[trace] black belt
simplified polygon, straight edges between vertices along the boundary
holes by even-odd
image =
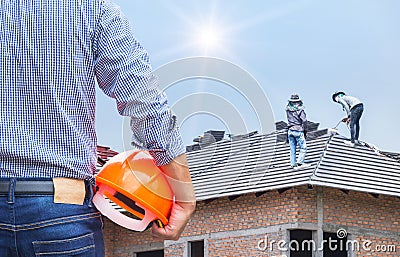
[[[14,192],[17,195],[37,194],[52,195],[54,194],[54,188],[53,181],[51,180],[31,180],[27,181],[23,180],[18,181],[18,179],[15,183]],[[9,191],[10,181],[0,181],[0,194],[8,194]],[[89,183],[85,183],[86,185],[86,196],[90,196],[91,194],[91,190],[92,188]]]

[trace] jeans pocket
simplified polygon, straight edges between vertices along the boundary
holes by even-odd
[[[69,256],[80,257],[86,257],[95,256],[95,246],[93,232],[82,236],[60,240],[44,241],[34,241],[33,245],[36,256],[56,257],[65,257]]]

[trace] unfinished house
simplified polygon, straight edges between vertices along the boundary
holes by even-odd
[[[196,211],[179,241],[158,241],[152,238],[148,232],[136,232],[127,230],[105,219],[104,229],[106,241],[106,255],[112,257],[160,257],[247,256],[334,257],[361,256],[400,256],[400,154],[381,151],[367,143],[351,147],[343,142],[348,139],[328,129],[319,129],[317,123],[309,123],[307,162],[312,166],[296,171],[290,167],[289,156],[289,147],[286,142],[286,123],[278,122],[274,133],[262,135],[255,132],[244,135],[225,137],[221,131],[208,131],[193,145],[187,147],[189,164],[198,202]]]

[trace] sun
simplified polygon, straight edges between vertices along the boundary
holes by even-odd
[[[217,28],[211,26],[207,26],[207,27],[200,28],[198,36],[198,41],[199,45],[205,47],[203,48],[210,49],[219,46],[221,40],[220,35],[218,32]]]
[[[215,24],[209,24],[207,25],[202,25],[196,28],[195,33],[195,42],[198,48],[207,53],[220,50],[222,48],[223,42],[223,33],[221,29]]]

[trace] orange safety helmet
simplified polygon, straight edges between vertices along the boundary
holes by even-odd
[[[96,176],[96,182],[98,190],[93,198],[93,203],[101,213],[114,222],[126,228],[137,231],[142,231],[146,229],[152,221],[157,221],[159,226],[168,225],[168,220],[173,203],[174,195],[164,174],[155,164],[154,160],[147,151],[133,150],[131,151],[123,152],[111,158],[102,168]],[[105,197],[135,216],[134,220],[115,209]]]

